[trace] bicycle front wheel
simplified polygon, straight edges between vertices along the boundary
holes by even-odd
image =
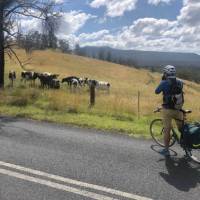
[[[185,148],[186,155],[193,161],[196,163],[200,164],[200,149],[193,149]]]
[[[150,133],[154,141],[158,144],[163,147],[165,147],[164,142],[164,131],[162,119],[156,119],[152,121],[150,125]],[[173,146],[176,140],[174,136],[174,132],[176,132],[172,129],[170,133],[170,142],[169,147]]]

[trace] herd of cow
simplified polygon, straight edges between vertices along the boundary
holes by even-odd
[[[38,73],[33,71],[24,71],[22,72],[21,73],[21,82],[25,82],[24,83],[28,82],[31,87],[35,87],[36,83],[36,79],[38,79],[40,82],[40,87],[42,88],[46,88],[51,89],[49,88],[55,89],[59,89],[61,85],[61,83],[67,83],[67,84],[70,88],[74,87],[72,88],[82,87],[87,85],[90,87],[93,83],[96,89],[106,90],[109,91],[111,85],[110,84],[110,83],[102,81],[99,81],[87,78],[80,78],[75,76],[71,76],[64,78],[60,81],[58,78],[59,75],[58,74],[54,74],[47,72],[42,73]],[[16,72],[14,71],[10,71],[8,76],[11,83],[11,86],[13,86],[14,81],[16,78]]]

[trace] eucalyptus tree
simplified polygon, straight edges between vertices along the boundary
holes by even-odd
[[[23,67],[25,63],[22,63],[13,49],[12,46],[15,45],[13,41],[14,41],[18,34],[17,28],[16,28],[19,20],[23,18],[36,18],[43,21],[43,24],[45,24],[44,29],[46,26],[50,30],[49,33],[51,33],[51,38],[53,34],[54,33],[52,33],[56,26],[53,20],[55,20],[58,15],[56,12],[57,10],[55,0],[0,0],[0,88],[4,88],[4,80],[5,58],[5,53],[6,53],[11,57],[13,56],[18,60],[19,64]],[[52,23],[54,25],[54,29],[50,28]]]

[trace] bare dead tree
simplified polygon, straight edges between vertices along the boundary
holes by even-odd
[[[13,38],[16,38],[18,34],[18,31],[14,29],[16,29],[16,21],[20,19],[22,17],[31,17],[39,19],[43,21],[47,20],[47,15],[49,20],[50,19],[55,18],[56,14],[54,9],[56,6],[55,1],[51,0],[0,0],[0,88],[4,88],[4,80],[5,58],[5,53],[6,53],[11,57],[15,57],[19,63],[22,68],[28,63],[24,63],[20,60],[15,52],[12,47],[15,45],[13,41],[14,41]]]
[[[53,13],[53,9],[52,11],[53,5],[52,7],[53,1],[52,4],[47,5],[45,13],[45,19],[43,21],[43,34],[47,36],[48,36],[48,47],[51,48],[55,49],[57,46],[57,39],[55,35],[55,32],[58,30],[61,16],[60,14],[56,13],[49,15],[49,13]]]

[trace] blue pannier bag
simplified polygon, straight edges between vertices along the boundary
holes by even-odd
[[[182,130],[183,131],[182,135],[182,139],[183,145],[184,145],[189,148],[196,149],[200,149],[200,123],[190,123],[192,124],[186,123],[188,124],[185,124]]]

